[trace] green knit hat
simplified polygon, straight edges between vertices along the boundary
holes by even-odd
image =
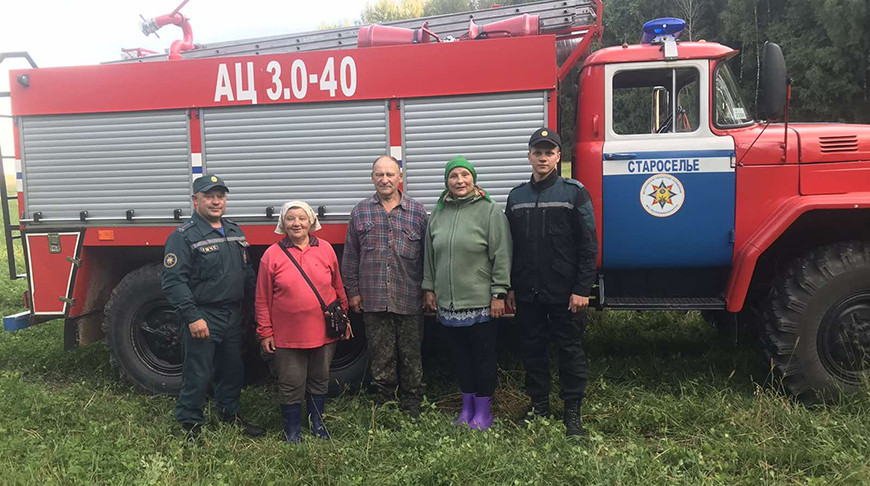
[[[448,162],[445,168],[444,177],[445,182],[445,186],[447,186],[447,183],[450,172],[454,169],[458,167],[462,167],[467,169],[473,175],[473,181],[476,185],[477,180],[477,176],[476,171],[472,164],[468,160],[461,156],[457,156]]]
[[[465,168],[472,174],[474,186],[487,201],[492,202],[492,200],[488,193],[476,185],[477,177],[476,171],[472,164],[468,160],[461,156],[457,156],[448,162],[445,168],[444,178],[445,182],[445,187],[448,187],[448,178],[451,171],[456,168],[459,167]],[[436,204],[436,211],[441,210],[444,206],[444,201],[450,190],[446,188],[442,192]]]

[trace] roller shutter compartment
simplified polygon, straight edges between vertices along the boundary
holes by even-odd
[[[203,110],[204,169],[217,174],[225,179],[231,191],[226,214],[231,217],[263,217],[267,207],[273,207],[276,213],[283,203],[290,200],[303,200],[315,208],[323,206],[326,220],[345,220],[355,204],[374,193],[370,175],[372,163],[378,156],[388,153],[386,101],[379,100],[219,108]]]
[[[21,117],[22,158],[26,219],[32,219],[35,212],[41,212],[40,222],[78,220],[81,211],[87,211],[89,220],[124,220],[128,210],[134,210],[134,218],[172,219],[174,209],[182,209],[182,216],[191,215],[190,186],[189,121],[185,110]]]
[[[545,125],[547,104],[545,92],[512,93],[413,99],[403,102],[405,187],[409,195],[420,199],[431,212],[444,186],[444,167],[449,160],[458,155],[464,156],[476,167],[479,184],[503,207],[511,188],[530,179],[531,169],[527,158],[529,137],[537,129]]]

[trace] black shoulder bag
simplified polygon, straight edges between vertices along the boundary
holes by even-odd
[[[328,337],[344,337],[350,322],[346,312],[342,307],[340,299],[338,298],[328,306],[324,302],[318,291],[300,265],[284,245],[279,243],[279,246],[297,268],[314,293],[318,300],[324,314],[326,333]]]

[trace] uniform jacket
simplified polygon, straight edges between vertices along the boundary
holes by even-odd
[[[463,199],[446,199],[443,209],[433,212],[429,220],[425,249],[423,289],[435,292],[438,306],[455,310],[489,307],[493,295],[506,292],[510,284],[511,253],[512,249],[509,229],[504,215],[498,205],[478,195]]]
[[[248,244],[243,233],[237,224],[225,218],[221,220],[225,234],[223,235],[195,212],[190,220],[173,231],[168,238],[164,250],[164,267],[162,275],[162,287],[165,295],[185,324],[189,324],[204,317],[198,306],[204,305],[211,306],[238,304],[245,298],[246,291],[252,294],[254,282],[254,272],[247,253]]]
[[[593,208],[588,190],[580,183],[572,179],[561,178],[554,170],[548,177],[539,182],[531,180],[512,189],[507,200],[506,211],[514,244],[514,254],[511,279],[517,299],[530,302],[537,296],[539,303],[568,303],[571,294],[589,296],[597,275],[596,262],[598,249]]]
[[[327,306],[339,298],[344,309],[347,310],[347,301],[335,252],[328,242],[311,235],[309,245],[304,249],[298,248],[287,238],[270,246],[261,259],[257,282],[255,307],[258,326],[257,331],[260,340],[274,335],[276,348],[312,349],[339,340],[327,337],[324,315],[318,299],[298,269],[286,255],[279,245],[288,249],[317,289]]]

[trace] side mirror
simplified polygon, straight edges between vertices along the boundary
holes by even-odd
[[[786,65],[781,48],[776,43],[765,42],[763,47],[762,56],[761,93],[760,106],[769,121],[781,118],[785,110],[788,86]]]

